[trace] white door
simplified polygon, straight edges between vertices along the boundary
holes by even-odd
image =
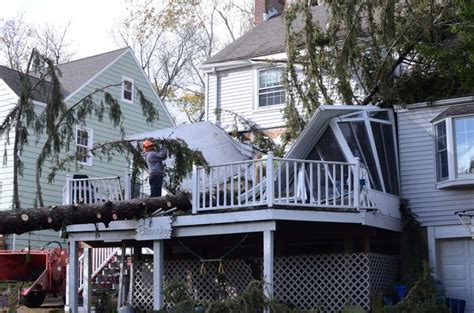
[[[439,241],[439,277],[445,287],[447,297],[466,300],[466,313],[471,313],[474,309],[473,301],[474,285],[474,240],[470,239],[452,239],[448,240],[443,240]]]

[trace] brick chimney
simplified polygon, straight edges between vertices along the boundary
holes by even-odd
[[[271,9],[275,9],[280,15],[284,10],[285,4],[285,0],[255,0],[255,25],[257,25],[264,21],[264,14],[269,12]]]

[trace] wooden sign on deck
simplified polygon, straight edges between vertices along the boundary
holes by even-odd
[[[155,240],[170,239],[171,237],[172,228],[171,224],[172,222],[171,217],[164,216],[162,217],[156,217],[149,219],[147,218],[140,220],[139,224],[136,231],[137,232],[136,237],[137,240]]]

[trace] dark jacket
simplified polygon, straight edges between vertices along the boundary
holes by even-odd
[[[148,167],[148,172],[150,176],[153,175],[164,175],[165,173],[165,169],[164,162],[163,162],[167,157],[167,151],[164,147],[158,151],[145,151],[144,153],[144,157]]]

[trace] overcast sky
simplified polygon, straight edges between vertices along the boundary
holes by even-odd
[[[18,0],[1,0],[0,18],[9,18],[23,14],[24,20],[30,24],[40,25],[43,24],[50,24],[59,27],[64,27],[70,22],[67,38],[71,43],[70,51],[74,53],[73,59],[80,58],[113,50],[119,48],[115,43],[110,34],[111,29],[116,25],[121,15],[125,10],[125,0]]]

